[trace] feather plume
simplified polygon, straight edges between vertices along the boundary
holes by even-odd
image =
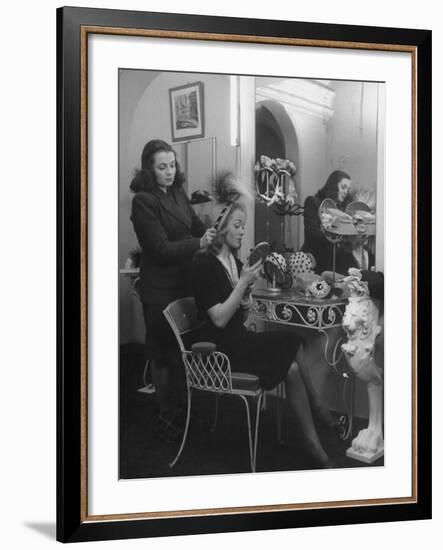
[[[214,227],[218,230],[222,228],[235,203],[241,202],[245,204],[248,202],[252,203],[254,199],[252,190],[245,181],[236,177],[231,171],[223,171],[219,176],[216,181],[214,190],[217,201],[216,210],[218,214],[215,221]]]
[[[240,178],[237,178],[231,171],[225,171],[220,174],[215,183],[215,194],[218,202],[224,204],[238,200],[249,201],[253,201],[254,197],[252,188],[247,182]]]

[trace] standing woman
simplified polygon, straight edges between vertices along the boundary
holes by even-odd
[[[196,251],[211,244],[215,232],[214,228],[207,230],[192,208],[182,186],[185,179],[177,161],[175,152],[169,144],[157,139],[148,142],[143,149],[141,160],[141,169],[137,171],[129,188],[135,193],[132,203],[131,219],[142,251],[139,286],[138,290],[142,301],[146,332],[147,357],[151,360],[151,371],[160,410],[158,431],[160,436],[170,440],[178,439],[182,428],[179,416],[179,392],[180,374],[178,369],[176,340],[162,313],[163,309],[171,302],[190,293],[190,271],[191,261]]]
[[[327,468],[333,466],[320,441],[314,425],[308,393],[299,368],[294,360],[302,342],[296,335],[287,332],[279,331],[256,333],[248,332],[244,325],[249,312],[249,299],[252,286],[258,277],[261,267],[261,260],[252,266],[244,265],[237,257],[245,231],[246,209],[242,202],[237,201],[226,207],[216,222],[217,234],[207,250],[194,257],[192,274],[193,290],[199,315],[206,323],[199,336],[204,340],[216,343],[218,350],[224,352],[229,358],[233,369],[251,373],[259,377],[263,388],[269,390],[275,387],[284,379],[286,386],[286,395],[291,409],[299,425],[304,442],[306,452],[316,466]]]
[[[316,261],[316,272],[321,273],[324,271],[331,271],[333,262],[333,247],[332,243],[328,241],[322,229],[318,212],[319,207],[324,199],[329,198],[335,201],[337,208],[344,211],[350,200],[351,177],[345,172],[337,170],[330,174],[326,182],[322,188],[317,191],[316,196],[307,196],[304,206],[304,223],[305,239],[302,250],[313,255]],[[337,260],[340,253],[337,249]]]

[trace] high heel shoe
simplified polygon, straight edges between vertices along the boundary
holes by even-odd
[[[322,405],[318,405],[318,406],[312,409],[312,413],[314,421],[320,425],[334,431],[338,430],[342,424],[340,420],[333,416],[327,408]]]

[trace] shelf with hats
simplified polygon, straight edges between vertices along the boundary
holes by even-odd
[[[268,208],[275,206],[274,212],[280,216],[291,216],[303,214],[303,207],[296,202],[298,196],[295,187],[295,181],[296,167],[293,161],[279,158],[273,159],[265,155],[260,155],[259,159],[254,166],[255,177],[256,195],[258,201],[264,203]]]

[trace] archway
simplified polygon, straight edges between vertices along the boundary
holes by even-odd
[[[256,159],[259,159],[260,155],[265,155],[271,158],[287,158],[293,161],[297,167],[296,186],[299,175],[299,154],[298,141],[293,123],[285,109],[279,102],[271,100],[263,100],[256,103]],[[269,208],[261,203],[256,203],[255,214],[255,242],[267,241],[278,250],[284,251],[285,247],[291,249],[294,245],[292,239],[293,227],[297,228],[298,221],[290,216],[284,219],[276,214],[274,205]],[[299,243],[295,243],[296,248]]]

